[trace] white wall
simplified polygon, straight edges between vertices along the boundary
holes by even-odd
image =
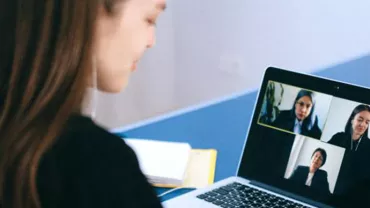
[[[293,145],[291,150],[289,159],[285,173],[284,178],[289,179],[293,173],[297,166],[299,158],[300,158],[300,154],[304,146],[305,140],[306,139],[304,136],[300,135],[296,135]],[[306,165],[307,167],[307,164]]]
[[[296,148],[299,148],[300,152],[298,157],[295,163],[290,163],[290,160],[288,163],[287,171],[284,178],[289,178],[293,172],[296,167],[300,165],[305,166],[309,166],[311,162],[311,158],[313,153],[317,148],[321,148],[326,151],[327,155],[326,163],[320,169],[324,170],[328,173],[329,190],[333,193],[336,184],[345,150],[345,149],[316,140],[308,138],[304,138],[304,141],[301,146],[297,145]],[[297,135],[295,142],[301,143],[300,142],[303,137]],[[294,149],[292,149],[292,153],[295,153]],[[293,156],[295,154],[290,154]],[[292,160],[292,157],[289,159]]]
[[[308,72],[334,63],[341,62],[350,58],[370,51],[370,44],[362,45],[362,43],[370,43],[370,30],[367,26],[370,14],[365,7],[369,8],[370,2],[364,1],[356,3],[352,1],[322,1],[318,0],[308,1],[271,1],[261,0],[255,1],[215,0],[186,0],[188,1],[174,1],[175,16],[176,46],[177,60],[176,77],[177,101],[183,104],[189,104],[198,102],[235,91],[257,86],[265,68],[271,65]],[[234,56],[235,60],[242,59],[240,69],[235,73],[228,73],[218,69],[220,59],[224,56]]]
[[[265,68],[271,65],[289,69],[310,72],[368,53],[370,49],[370,27],[368,22],[370,18],[370,1],[366,0],[358,1],[347,1],[321,0],[301,1],[231,0],[170,0],[166,13],[160,19],[158,26],[158,45],[141,63],[128,91],[113,98],[109,96],[104,96],[99,103],[98,120],[110,127],[116,127],[120,126],[176,109],[202,102],[234,92],[257,87]]]

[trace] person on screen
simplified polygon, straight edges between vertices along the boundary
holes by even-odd
[[[319,169],[325,164],[327,156],[325,149],[317,148],[313,153],[311,157],[311,162],[310,166],[298,166],[293,173],[289,179],[298,183],[299,184],[305,184],[305,185],[322,193],[326,194],[330,193],[329,189],[329,185],[327,177],[328,176],[326,171]]]
[[[318,117],[314,114],[315,104],[315,98],[314,93],[306,90],[300,90],[295,99],[293,106],[291,110],[285,110],[281,111],[279,115],[273,124],[273,126],[299,134],[317,139],[320,139],[322,132],[318,125]]]
[[[360,104],[354,108],[352,112],[347,121],[344,132],[340,132],[335,134],[327,143],[342,147],[348,150],[356,152],[370,152],[370,141],[368,137],[368,130],[370,119],[370,107],[364,104]]]
[[[336,133],[327,143],[338,146],[346,149],[341,168],[334,193],[340,195],[349,195],[352,189],[365,181],[370,181],[370,166],[368,165],[370,158],[370,141],[368,137],[368,130],[370,119],[370,108],[368,105],[360,104],[354,108],[347,121],[344,132]]]

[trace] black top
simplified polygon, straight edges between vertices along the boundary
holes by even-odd
[[[53,207],[58,208],[66,207],[71,208],[100,208],[104,207],[115,208],[148,207],[152,208],[161,207],[160,202],[157,197],[154,190],[140,170],[137,158],[133,151],[121,138],[110,133],[94,124],[91,119],[80,116],[74,116],[68,123],[66,131],[62,135],[51,150],[45,154],[40,164],[37,181],[40,198],[43,208]]]
[[[319,169],[317,169],[312,179],[312,180],[310,188],[311,188],[316,191],[320,192],[324,194],[328,194],[330,193],[329,189],[329,185],[327,176],[328,176],[326,171]],[[309,172],[309,167],[305,166],[298,166],[290,178],[291,180],[295,181],[299,184],[305,185]]]
[[[365,134],[362,138],[361,141],[355,142],[351,145],[351,135],[341,132],[334,135],[327,143],[338,146],[346,149],[345,154],[343,159],[335,190],[335,194],[341,195],[344,194],[349,194],[349,192],[357,186],[364,183],[366,181],[370,182],[370,166],[368,165],[370,160],[370,142],[369,138]],[[367,189],[370,191],[370,188]]]
[[[292,112],[291,110],[284,110],[279,113],[279,114],[277,118],[273,123],[272,125],[278,128],[286,130],[292,132],[294,132],[294,127],[296,119],[296,117]],[[314,124],[311,129],[308,129],[302,125],[301,134],[302,135],[317,139],[320,139],[322,132],[318,125],[318,120],[316,115],[315,119],[316,117]]]
[[[370,139],[366,136],[368,135],[364,135],[361,140],[355,141],[352,142],[352,146],[351,144],[352,138],[351,140],[351,135],[347,134],[344,132],[340,132],[336,134],[327,142],[330,144],[345,148],[347,150],[351,151],[355,151],[361,154],[363,154],[370,153]]]

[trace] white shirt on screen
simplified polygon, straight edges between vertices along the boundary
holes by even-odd
[[[306,183],[305,185],[310,186],[311,186],[313,175],[314,177],[314,173],[309,173],[307,178]]]
[[[302,121],[298,121],[298,119],[295,119],[294,132],[294,133],[299,134],[301,133],[302,124],[303,122]]]

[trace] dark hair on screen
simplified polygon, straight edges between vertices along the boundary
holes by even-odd
[[[315,95],[313,92],[305,90],[303,90],[303,89],[299,91],[294,101],[293,108],[292,106],[291,112],[292,116],[296,117],[295,110],[296,108],[296,104],[300,98],[307,96],[311,99],[312,103],[312,106],[311,111],[307,118],[303,121],[302,126],[302,128],[307,130],[311,130],[315,124],[316,120],[316,117],[314,113],[315,109],[315,105],[316,101],[315,99]]]
[[[312,158],[316,152],[320,152],[323,158],[322,164],[321,167],[324,166],[325,162],[326,164],[327,154],[325,150],[321,148],[317,148],[313,153],[311,157]]]
[[[360,113],[364,111],[366,111],[370,112],[370,107],[367,105],[361,104],[357,106],[353,109],[353,110],[347,121],[345,128],[345,133],[351,135],[352,135],[353,130],[352,127],[352,121],[358,113]],[[366,136],[368,136],[368,130],[367,128],[364,134]]]
[[[0,4],[0,156],[0,208],[32,208],[41,207],[36,182],[37,170],[42,157],[53,144],[62,132],[65,124],[72,114],[80,112],[82,103],[91,73],[92,42],[97,13],[100,5],[109,12],[114,12],[115,2],[121,0],[50,0],[46,1],[32,0],[3,0]]]

